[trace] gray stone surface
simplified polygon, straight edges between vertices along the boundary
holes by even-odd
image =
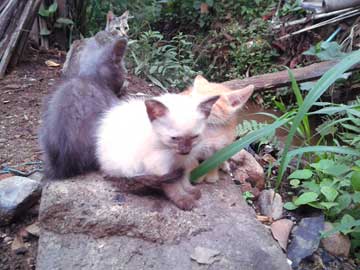
[[[292,234],[292,238],[291,242],[288,247],[288,257],[292,262],[293,268],[297,268],[301,261],[305,258],[313,254],[318,248],[320,241],[320,234],[324,229],[324,216],[322,215],[311,217],[303,218],[297,226],[293,229]]]
[[[44,187],[40,211],[41,230],[37,260],[37,270],[60,269],[92,269],[96,270],[109,269],[169,269],[173,270],[200,269],[289,269],[285,256],[263,225],[256,221],[254,211],[247,206],[241,195],[240,190],[227,179],[211,185],[201,184],[202,196],[198,203],[198,207],[191,211],[181,211],[159,194],[143,190],[130,190],[120,180],[116,186],[95,173],[88,175],[61,182],[53,182]],[[219,252],[212,264],[203,265],[190,258],[198,247]]]
[[[16,217],[20,215],[25,211],[31,207],[39,199],[41,191],[41,183],[37,181],[24,177],[17,176],[13,176],[0,181],[0,226],[8,224]]]

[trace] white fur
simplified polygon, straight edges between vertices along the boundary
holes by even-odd
[[[150,123],[146,110],[144,100],[134,99],[120,103],[109,110],[100,121],[100,125],[97,134],[97,156],[102,170],[108,175],[113,176],[133,177],[138,175],[149,174],[154,174],[161,175],[167,173],[175,167],[181,167],[197,151],[193,149],[190,155],[184,156],[176,154],[175,150],[164,144],[160,139],[161,136],[170,137],[188,133],[202,133],[205,127],[205,118],[202,112],[198,109],[199,101],[192,97],[172,94],[168,94],[154,98],[164,104],[169,110],[168,115]],[[171,126],[167,128],[162,125],[162,121],[171,122]]]

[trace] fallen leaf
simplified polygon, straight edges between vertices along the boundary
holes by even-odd
[[[200,9],[200,13],[203,14],[207,14],[209,12],[209,8],[208,4],[203,2],[202,4],[201,2]]]
[[[26,227],[25,230],[32,235],[37,236],[35,237],[39,237],[40,233],[40,231],[39,222],[36,222]]]
[[[22,254],[26,253],[27,249],[24,244],[23,238],[17,235],[11,245],[11,250],[17,254]]]
[[[276,163],[276,159],[270,154],[265,154],[262,156],[262,160],[263,160],[268,163],[271,164],[272,164]]]
[[[55,62],[51,60],[47,60],[46,62],[45,60],[45,64],[49,67],[59,67],[60,65],[60,64]]]
[[[211,264],[219,260],[218,256],[220,253],[219,251],[202,247],[198,246],[199,247],[196,247],[194,251],[191,255],[191,259],[195,260],[196,261],[200,264]]]
[[[273,190],[271,189],[269,190],[263,190],[260,194],[258,201],[260,212],[263,215],[271,217],[275,220],[280,219],[282,215],[283,211],[283,204],[281,196]]]
[[[274,238],[278,241],[281,248],[286,251],[289,237],[291,230],[294,224],[291,220],[287,219],[280,219],[282,220],[275,221],[275,222],[271,224],[271,231]]]
[[[272,222],[272,218],[268,216],[257,215],[256,217],[258,221],[260,221],[262,223],[268,223]]]

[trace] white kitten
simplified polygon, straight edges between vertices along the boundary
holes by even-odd
[[[97,133],[97,156],[102,170],[108,175],[118,177],[133,177],[141,175],[164,175],[178,168],[186,167],[187,162],[196,156],[196,147],[201,140],[206,124],[206,120],[210,113],[212,106],[217,100],[218,96],[208,98],[203,101],[187,96],[172,94],[166,94],[162,96],[147,100],[134,99],[120,103],[109,110],[100,121],[100,126]],[[189,184],[188,171],[183,178],[175,183],[161,185],[165,193],[179,208],[190,209],[194,206],[195,200],[200,197],[200,192]]]

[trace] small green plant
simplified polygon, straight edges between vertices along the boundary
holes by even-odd
[[[336,145],[346,145],[360,150],[360,101],[359,99],[351,105],[343,105],[329,104],[330,106],[324,108],[321,112],[324,112],[323,122],[320,126],[316,128],[316,135],[321,135],[318,143],[324,143],[335,142]]]
[[[249,191],[246,191],[242,193],[243,197],[245,200],[249,205],[253,205],[253,201],[252,201],[254,198],[255,197],[254,194]]]
[[[358,190],[358,186],[360,183],[360,179],[358,173],[350,166],[344,163],[340,163],[339,160],[327,159],[322,159],[315,163],[311,163],[307,169],[295,170],[287,179],[291,179],[290,184],[293,188],[300,189],[300,196],[294,197],[292,201],[285,204],[284,207],[289,210],[293,210],[302,205],[307,205],[324,210],[325,214],[330,217],[335,217],[341,212],[348,208],[352,202],[352,197]],[[352,164],[357,167],[355,163],[360,165],[360,160]]]
[[[47,8],[44,7],[44,4],[41,5],[39,11],[38,10],[38,15],[45,19],[47,22],[47,26],[41,28],[40,35],[44,36],[48,36],[53,32],[54,28],[58,28],[67,27],[70,31],[70,37],[69,44],[71,44],[72,40],[71,41],[72,36],[71,34],[74,26],[74,22],[71,19],[63,17],[57,17],[55,16],[58,9],[58,5],[56,1],[55,1]]]
[[[244,120],[243,122],[239,124],[236,128],[236,137],[242,137],[249,133],[257,130],[267,125],[267,123],[258,122],[255,120]],[[275,135],[275,130],[270,134],[266,136],[265,136],[259,140],[258,145],[260,148],[262,145],[266,145],[269,144],[274,145],[275,148],[277,148],[278,144],[279,143],[277,138]],[[275,118],[277,117],[275,116],[271,116]]]
[[[335,41],[331,42],[326,42],[322,41],[313,46],[311,46],[308,50],[303,53],[305,55],[318,57],[317,58],[322,61],[332,60],[336,60],[344,58],[346,55],[346,53],[342,52],[342,47],[336,42]]]
[[[301,206],[306,205],[322,210],[328,220],[334,223],[335,229],[331,233],[339,231],[350,236],[352,240],[352,246],[353,250],[359,247],[360,235],[360,176],[360,160],[355,160],[348,156],[342,157],[332,156],[321,158],[318,162],[310,164],[306,169],[296,170],[288,177],[290,184],[294,189],[298,190],[300,195],[293,197],[292,201],[285,203],[284,208],[290,210],[294,210]]]
[[[245,27],[238,22],[234,21],[227,23],[221,31],[214,30],[210,31],[205,38],[201,39],[206,41],[201,43],[198,49],[196,46],[194,53],[196,58],[197,67],[204,72],[205,76],[212,80],[218,80],[223,81],[227,79],[242,78],[248,74],[255,75],[275,71],[278,69],[273,60],[277,55],[276,51],[270,45],[268,39],[268,27],[267,23],[260,19],[256,19],[249,26]]]
[[[191,51],[192,45],[187,36],[180,33],[174,37],[170,41],[166,41],[161,33],[157,31],[149,31],[142,33],[138,40],[133,40],[129,42],[130,52],[130,59],[135,75],[149,79],[151,82],[165,90],[169,87],[184,88],[190,81],[196,73],[193,69],[193,55]]]

